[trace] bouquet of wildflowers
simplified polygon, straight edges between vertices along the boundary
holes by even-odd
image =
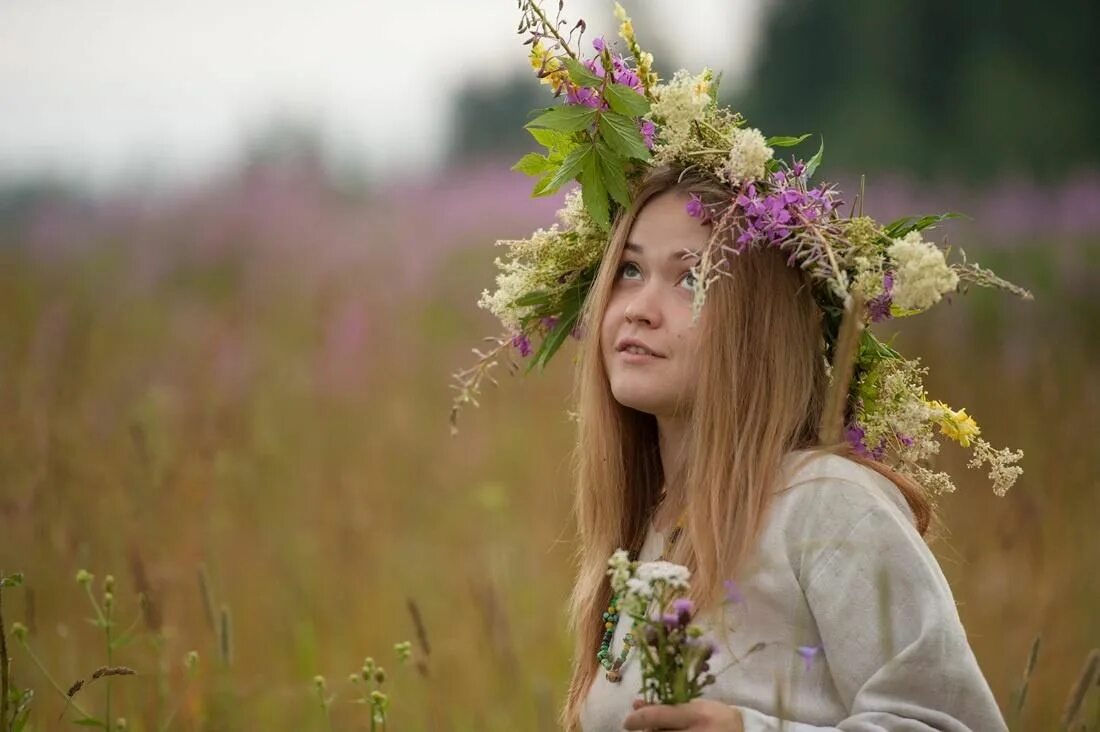
[[[473,403],[492,367],[503,360],[513,372],[520,368],[516,358],[529,359],[527,370],[544,367],[569,336],[580,337],[580,312],[604,255],[615,215],[630,204],[631,189],[652,165],[667,165],[696,170],[730,191],[724,201],[705,201],[693,195],[685,211],[712,225],[712,235],[691,270],[697,283],[692,310],[698,318],[709,290],[736,257],[754,249],[776,249],[786,255],[788,265],[807,271],[823,320],[826,367],[838,395],[822,440],[839,439],[841,431],[858,453],[879,459],[937,494],[956,489],[949,475],[929,469],[943,436],[972,451],[969,468],[986,467],[996,495],[1003,495],[1021,474],[1022,451],[993,448],[967,411],[927,398],[920,359],[908,359],[873,334],[870,325],[920,314],[969,284],[998,288],[1029,300],[1032,293],[969,261],[960,248],[958,261],[948,262],[951,252],[926,239],[924,233],[958,213],[903,218],[883,224],[863,214],[863,187],[846,216],[836,186],[813,179],[823,159],[824,143],[810,159],[778,159],[776,150],[801,145],[810,135],[768,137],[718,101],[719,76],[708,69],[694,75],[682,69],[663,81],[654,70],[652,55],[639,46],[630,17],[615,3],[622,53],[604,38],[593,39],[588,59],[581,54],[584,20],[571,25],[561,17],[563,1],[552,18],[533,0],[517,0],[522,16],[519,28],[536,75],[562,102],[542,110],[526,127],[544,151],[525,155],[513,168],[536,178],[532,196],[548,196],[574,180],[555,224],[521,240],[498,241],[509,251],[507,259],[497,258],[496,291],[485,290],[478,304],[498,317],[505,330],[488,351],[474,349],[477,364],[455,374],[452,433],[460,407]]]
[[[702,638],[702,630],[691,623],[695,612],[694,604],[684,596],[689,587],[690,572],[686,567],[665,561],[639,563],[630,561],[626,550],[615,551],[608,563],[612,589],[622,597],[620,608],[635,621],[630,637],[641,639],[635,642],[640,654],[642,685],[640,692],[646,702],[665,704],[685,703],[702,695],[703,689],[716,681],[708,662],[716,649],[711,641]]]

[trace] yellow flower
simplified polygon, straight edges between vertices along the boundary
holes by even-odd
[[[629,44],[634,40],[634,31],[631,19],[627,18],[621,24],[619,30],[620,37]]]
[[[971,438],[980,435],[980,428],[972,417],[966,414],[965,408],[955,411],[942,402],[934,401],[930,405],[939,411],[936,421],[941,429],[941,433],[956,441],[963,447],[969,447]]]
[[[530,64],[536,73],[550,72],[540,78],[540,83],[550,85],[552,90],[556,94],[562,86],[568,79],[568,73],[564,68],[560,59],[551,55],[547,49],[543,46],[541,41],[536,41],[532,46],[529,56]]]

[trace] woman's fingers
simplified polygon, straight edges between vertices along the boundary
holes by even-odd
[[[625,730],[648,730],[652,729],[667,730],[682,730],[690,728],[692,712],[683,705],[660,705],[646,704],[640,700],[634,700],[635,710],[628,714],[623,723]]]

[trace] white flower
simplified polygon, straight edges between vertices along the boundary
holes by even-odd
[[[996,450],[985,440],[980,437],[974,440],[972,459],[968,463],[969,468],[978,468],[984,463],[988,463],[990,468],[988,476],[994,485],[994,491],[996,495],[1003,497],[1023,472],[1022,468],[1013,464],[1023,458],[1023,450],[1013,451],[1007,448]]]
[[[729,157],[725,166],[720,172],[724,179],[732,184],[748,180],[758,180],[764,177],[766,171],[765,164],[773,157],[773,150],[766,145],[766,139],[757,128],[735,128],[732,134],[732,142]]]
[[[687,589],[690,576],[690,571],[684,566],[661,560],[643,563],[638,566],[636,573],[637,578],[651,585],[662,582],[669,587]]]
[[[626,591],[629,596],[648,599],[653,597],[653,588],[650,583],[637,577],[632,577],[626,580]]]
[[[620,548],[614,552],[608,562],[609,569],[607,573],[610,577],[610,583],[614,591],[621,592],[625,589],[631,576],[631,564],[628,553],[626,550]]]
[[[892,296],[893,304],[903,309],[924,310],[938,302],[943,294],[954,290],[958,284],[958,275],[947,265],[942,251],[934,245],[923,241],[918,231],[911,231],[903,238],[894,240],[887,252],[896,265]]]
[[[653,90],[656,98],[651,107],[651,117],[659,123],[663,141],[655,156],[659,162],[672,159],[689,147],[692,137],[692,122],[703,119],[705,111],[712,101],[709,91],[712,75],[708,68],[695,77],[685,70],[680,69],[669,82],[659,85]]]

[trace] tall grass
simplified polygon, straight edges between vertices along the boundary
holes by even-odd
[[[87,626],[74,568],[115,575],[115,597],[155,626],[163,641],[120,648],[111,661],[139,670],[112,688],[112,714],[127,715],[131,729],[154,729],[170,705],[179,729],[323,729],[313,678],[359,667],[364,656],[408,636],[424,665],[389,674],[389,729],[549,730],[566,680],[570,643],[564,628],[572,533],[567,457],[572,430],[564,409],[572,345],[544,375],[503,381],[448,435],[448,375],[469,361],[468,349],[497,325],[472,304],[493,275],[491,241],[550,223],[556,202],[527,200],[525,182],[499,164],[445,184],[397,184],[363,202],[342,199],[316,178],[265,169],[191,194],[157,201],[47,202],[0,233],[0,566],[24,572],[28,586],[6,593],[5,617],[25,623],[34,646],[60,679],[78,679],[101,658],[102,637]],[[1018,729],[1048,729],[1060,718],[1089,649],[1100,645],[1100,537],[1094,526],[1100,511],[1100,340],[1100,229],[1073,225],[976,238],[980,226],[947,229],[970,257],[1036,292],[1034,303],[977,290],[907,324],[896,345],[931,366],[929,391],[976,416],[992,442],[1024,448],[1025,475],[1004,499],[993,497],[982,475],[967,472],[964,452],[945,447],[941,464],[959,477],[960,491],[940,499],[950,534],[934,548],[953,587],[972,647],[1007,715],[1035,636],[1042,634],[1042,654],[1031,665]],[[16,649],[12,668],[37,691],[35,728],[50,728],[63,703]],[[361,727],[362,711],[337,699],[327,710],[335,729]],[[189,684],[181,657],[197,648],[206,672]],[[102,715],[103,699],[87,696],[81,704]]]

